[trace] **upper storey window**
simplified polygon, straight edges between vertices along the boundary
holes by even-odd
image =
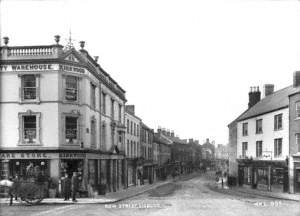
[[[34,102],[39,101],[39,74],[23,74],[18,76],[22,77],[21,78],[21,92],[20,90],[21,96],[21,101],[24,102]]]
[[[300,118],[300,102],[297,102],[296,105],[296,118]]]
[[[248,136],[248,123],[243,123],[242,128],[242,135],[244,136]]]
[[[263,133],[262,123],[262,119],[258,119],[260,120],[256,120],[256,134],[260,134]]]
[[[281,130],[282,128],[282,114],[277,114],[279,115],[275,115],[274,118],[274,130]]]
[[[66,76],[66,80],[65,93],[65,100],[69,101],[73,101],[74,102],[78,100],[78,78],[74,76]]]
[[[22,77],[23,89],[23,100],[35,100],[37,97],[37,83],[35,75],[25,75]]]

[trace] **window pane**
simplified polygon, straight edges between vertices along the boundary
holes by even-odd
[[[66,87],[65,91],[66,96],[66,100],[72,101],[76,101],[77,99],[77,78],[73,76],[67,76],[66,79]]]
[[[66,138],[69,139],[77,139],[77,117],[66,117]]]
[[[23,78],[23,86],[26,87],[36,87],[36,79],[35,75],[24,75]]]
[[[24,132],[24,138],[27,139],[31,140],[36,138],[36,116],[23,116]]]

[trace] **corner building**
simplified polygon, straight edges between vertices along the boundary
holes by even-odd
[[[97,58],[93,59],[84,48],[84,42],[80,41],[81,49],[77,51],[70,42],[66,48],[59,44],[59,36],[55,36],[56,44],[41,46],[8,46],[8,37],[1,48],[0,77],[0,101],[1,105],[0,114],[0,169],[1,179],[18,174],[21,178],[26,176],[28,165],[39,166],[46,176],[58,179],[66,173],[79,172],[82,191],[87,191],[89,186],[96,190],[100,184],[105,188],[106,192],[113,192],[125,187],[126,173],[123,172],[125,164],[124,159],[124,151],[125,129],[124,121],[125,91],[101,67],[97,62]]]

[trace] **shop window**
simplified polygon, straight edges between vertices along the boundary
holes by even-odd
[[[268,183],[268,172],[267,168],[258,168],[257,171],[258,178],[257,179],[258,184],[267,185]]]
[[[248,123],[243,123],[242,126],[242,135],[244,136],[248,136]]]
[[[274,155],[275,157],[279,157],[282,156],[282,138],[277,138],[279,139],[275,139],[274,142]]]
[[[251,167],[244,167],[244,183],[250,185],[252,181],[252,171]]]
[[[256,120],[256,134],[259,134],[263,133],[262,124],[262,119],[258,119],[260,120]]]
[[[39,100],[39,75],[37,74],[28,74],[24,75],[21,75],[21,87],[22,85],[21,97],[22,101],[26,102],[27,101],[34,101]]]
[[[282,128],[282,114],[277,114],[279,115],[275,115],[274,118],[274,130],[281,130]]]
[[[65,100],[68,101],[74,102],[78,101],[78,78],[74,76],[66,76],[65,81]]]
[[[40,118],[41,114],[39,113],[35,113],[30,110],[29,110],[25,113],[19,113],[19,145],[37,145],[41,144],[40,139]]]
[[[256,157],[261,157],[262,155],[262,141],[256,141]]]

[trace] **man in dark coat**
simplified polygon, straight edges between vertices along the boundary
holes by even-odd
[[[67,173],[66,173],[64,178],[62,180],[62,190],[64,195],[64,199],[65,201],[70,199],[71,193],[71,182],[70,178],[69,178]]]
[[[77,202],[76,198],[76,194],[78,190],[79,185],[79,181],[77,176],[77,172],[73,172],[73,175],[71,180],[72,194],[72,200],[73,202]]]

